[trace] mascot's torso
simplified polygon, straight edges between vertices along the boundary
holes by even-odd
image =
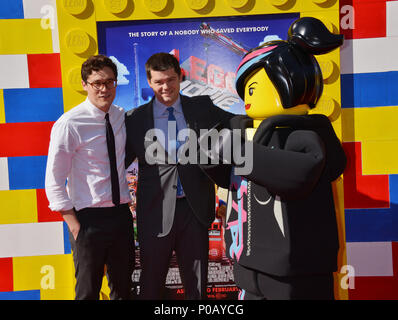
[[[336,260],[338,249],[338,236],[332,189],[326,168],[310,194],[306,197],[294,200],[286,200],[275,194],[271,194],[266,187],[248,180],[241,176],[232,175],[229,189],[226,228],[225,236],[227,256],[243,266],[266,273],[280,276],[326,272],[332,272],[337,269]],[[271,149],[275,148],[283,150],[288,137],[294,130],[290,128],[273,128],[271,138],[267,144]]]

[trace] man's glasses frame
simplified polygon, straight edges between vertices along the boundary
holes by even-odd
[[[109,79],[103,82],[91,82],[91,83],[87,81],[85,82],[87,83],[93,87],[93,88],[97,90],[101,90],[105,87],[104,86],[109,89],[112,89],[116,87],[117,85],[117,80],[113,79]]]

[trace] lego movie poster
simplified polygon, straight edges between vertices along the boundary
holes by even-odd
[[[235,114],[245,114],[244,104],[235,91],[235,72],[242,58],[250,49],[272,40],[286,40],[288,29],[292,22],[298,18],[300,14],[263,15],[216,18],[203,18],[137,21],[97,22],[99,48],[99,52],[110,57],[118,65],[118,86],[115,104],[123,107],[126,111],[148,102],[154,95],[147,82],[145,70],[145,62],[155,52],[168,52],[174,54],[179,60],[185,76],[181,85],[181,94],[188,96],[209,95],[215,105]],[[208,299],[237,299],[238,291],[233,280],[233,264],[226,258],[223,236],[222,211],[226,209],[223,201],[217,198],[216,211],[216,218],[209,231],[209,252]],[[165,299],[183,299],[183,290],[175,256],[173,255],[166,281],[167,290]],[[128,180],[132,196],[134,201],[138,175],[137,163],[133,163],[128,169]],[[139,243],[137,242],[136,269],[134,273],[135,293],[139,295]]]

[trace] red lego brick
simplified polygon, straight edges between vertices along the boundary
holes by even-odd
[[[386,0],[340,0],[340,17],[341,25],[340,32],[345,35],[345,39],[352,39],[369,38],[386,37]],[[348,19],[351,23],[353,22],[353,28],[346,28]]]
[[[55,122],[27,122],[23,123],[10,123],[0,124],[0,157],[11,157],[34,156],[38,156],[47,155],[50,138],[51,129],[54,123]]]
[[[38,218],[38,222],[48,222],[63,221],[63,219],[60,213],[56,212],[52,212],[49,208],[49,202],[46,196],[45,191],[44,189],[36,189],[37,206]]]
[[[53,54],[28,54],[27,57],[29,74],[29,78],[30,88],[41,88],[62,87],[62,81],[60,59],[60,53],[55,53]]]
[[[349,300],[394,300],[398,299],[398,282],[396,277],[356,277],[355,280],[354,289],[349,289]]]
[[[3,292],[13,291],[13,269],[12,258],[0,258],[0,291]]]
[[[347,143],[343,143],[343,147],[347,156],[347,166],[344,175],[344,201],[345,209],[381,208],[389,208],[390,204],[389,195],[389,175],[362,175],[362,165],[361,142],[349,142]]]

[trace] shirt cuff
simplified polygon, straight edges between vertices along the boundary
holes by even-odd
[[[54,202],[50,203],[49,207],[52,211],[57,212],[69,210],[74,208],[73,204],[70,202],[72,201],[63,201],[61,202]]]

